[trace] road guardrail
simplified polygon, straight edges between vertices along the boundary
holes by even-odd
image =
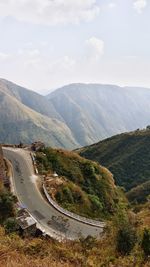
[[[44,184],[43,185],[43,190],[46,197],[50,204],[57,210],[63,214],[73,219],[86,224],[97,227],[102,228],[103,228],[107,225],[103,222],[99,222],[101,221],[94,220],[87,218],[81,216],[66,210],[61,207],[52,199],[47,190]]]

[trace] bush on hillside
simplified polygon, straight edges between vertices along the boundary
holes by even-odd
[[[123,226],[118,230],[117,237],[117,251],[123,255],[128,255],[130,253],[133,248],[135,244],[137,239],[136,236],[135,230],[129,225],[128,224]]]
[[[144,229],[144,231],[142,241],[141,246],[146,256],[150,256],[150,229]]]
[[[3,191],[3,189],[0,193],[0,223],[3,223],[7,218],[12,217],[13,217],[15,212],[14,211],[14,204],[16,201],[15,197],[10,193],[6,191]]]
[[[8,218],[5,222],[4,226],[5,228],[6,233],[9,233],[7,234],[15,232],[19,230],[19,226],[15,218]]]

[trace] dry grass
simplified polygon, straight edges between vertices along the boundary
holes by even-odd
[[[54,240],[48,239],[36,238],[26,239],[22,239],[16,235],[6,236],[3,228],[0,228],[0,267],[58,267],[126,267],[150,267],[150,261],[144,261],[143,253],[138,244],[136,245],[131,254],[131,255],[123,257],[116,252],[115,243],[115,236],[116,230],[112,226],[107,229],[107,233],[102,240],[98,241],[93,240],[91,241],[87,241],[75,242],[67,241],[63,243],[60,243]],[[140,222],[136,230],[144,228],[144,226],[149,226],[149,220],[148,205],[137,214],[137,218],[141,217]]]
[[[141,206],[141,210],[138,212],[137,216],[137,220],[139,223],[139,229],[142,230],[146,227],[149,228],[150,228],[150,202],[146,203],[145,205]]]

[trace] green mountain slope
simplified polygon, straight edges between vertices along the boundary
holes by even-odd
[[[148,181],[144,183],[137,186],[133,188],[128,192],[127,193],[126,195],[129,201],[135,203],[145,203],[148,199],[148,198],[150,195],[150,181]]]
[[[91,146],[83,148],[84,149],[79,150],[79,154],[89,159],[92,159],[99,162],[103,165],[107,167],[114,175],[115,180],[117,184],[124,187],[127,191],[133,188],[146,182],[150,181],[150,129],[145,129],[147,130],[136,131],[128,133],[121,134],[105,140]]]
[[[71,130],[78,143],[82,146],[88,145],[115,134],[127,131],[134,130],[138,128],[142,128],[149,124],[150,118],[150,90],[144,88],[120,87],[111,85],[89,84],[71,84],[55,91],[46,97],[50,100],[49,101],[54,107],[63,119],[66,124]]]
[[[77,145],[73,137],[71,132],[67,126],[62,122],[56,119],[53,119],[43,115],[31,109],[23,104],[14,97],[10,95],[8,89],[1,85],[0,90],[0,142],[5,143],[19,143],[20,141],[26,143],[31,143],[32,141],[39,140],[43,141],[48,144],[55,147],[68,147],[72,148]]]
[[[56,201],[65,208],[76,213],[89,217],[94,218],[105,218],[113,214],[117,207],[119,202],[123,197],[121,192],[117,188],[114,183],[112,175],[107,169],[94,162],[87,160],[81,157],[75,153],[62,150],[55,149],[47,148],[37,153],[36,157],[38,164],[39,171],[45,174],[49,177],[51,177],[53,172],[56,171],[59,176],[59,179],[54,178],[53,186],[49,185],[50,191],[53,187],[53,196]],[[54,191],[55,181],[57,186]],[[46,184],[49,183],[46,178]],[[51,184],[51,182],[52,178],[49,179]]]

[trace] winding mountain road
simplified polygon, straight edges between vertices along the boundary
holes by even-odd
[[[73,239],[78,239],[81,237],[86,237],[89,235],[99,238],[103,230],[105,224],[101,222],[101,227],[94,226],[81,222],[69,217],[66,215],[61,213],[57,210],[45,200],[39,191],[37,187],[36,182],[37,176],[35,176],[33,167],[32,162],[29,151],[22,149],[6,147],[3,147],[4,156],[10,161],[13,167],[13,175],[12,180],[14,189],[20,203],[24,205],[37,222],[38,227],[43,230],[46,234],[59,240],[68,239],[75,240]]]

